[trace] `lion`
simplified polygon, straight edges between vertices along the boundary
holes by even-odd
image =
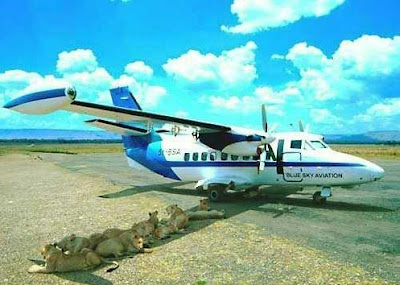
[[[143,253],[152,252],[152,250],[146,249],[143,248],[143,239],[136,231],[130,230],[122,233],[116,237],[110,238],[100,243],[96,248],[95,252],[101,256],[106,257],[113,256],[117,258],[127,254],[139,252]]]
[[[167,213],[170,215],[170,216],[168,224],[171,225],[173,225],[178,230],[186,228],[188,223],[188,217],[186,213],[177,205],[171,205],[166,208]]]
[[[102,233],[94,233],[90,235],[89,238],[88,237],[90,243],[89,248],[93,250],[96,248],[98,244],[105,240],[109,238],[110,237],[108,237]]]
[[[125,230],[120,229],[116,228],[109,228],[111,229],[107,229],[101,234],[104,236],[108,239],[110,238],[114,238],[119,236],[120,235],[125,232],[130,231],[129,229]]]
[[[208,211],[201,211],[189,212],[187,213],[189,220],[195,220],[214,219],[221,219],[226,218],[224,210],[220,211],[215,210],[212,210]]]
[[[133,230],[137,231],[142,237],[146,237],[148,236],[154,231],[157,226],[159,221],[158,216],[158,211],[154,211],[149,213],[149,218],[148,220],[137,223],[136,223],[130,228]]]
[[[65,237],[60,241],[55,243],[55,246],[59,247],[62,251],[66,253],[71,254],[79,253],[82,249],[86,248],[90,248],[90,240],[87,238],[83,237],[79,237],[74,234]]]
[[[208,205],[208,199],[206,198],[202,198],[204,199],[200,199],[200,203],[198,207],[198,211],[209,211],[210,209],[210,207]]]
[[[45,266],[33,265],[28,269],[28,273],[42,273],[65,272],[79,271],[91,269],[103,263],[109,264],[113,264],[116,266],[107,270],[107,272],[111,272],[119,267],[119,265],[116,261],[111,262],[107,261],[100,257],[97,253],[90,249],[85,248],[81,252],[73,254],[65,254],[62,250],[58,248],[53,244],[47,244],[39,251],[45,260]]]
[[[158,217],[158,211],[154,211],[149,213],[149,218],[148,220],[139,222],[132,225],[131,230],[134,230],[138,232],[138,234],[144,238],[144,243],[146,247],[153,243],[152,237],[151,235],[156,228],[157,228],[159,220]]]
[[[156,228],[153,232],[153,236],[157,238],[158,239],[163,239],[168,238],[171,236],[169,235],[175,233],[178,231],[174,224],[170,224],[166,225],[161,225]]]

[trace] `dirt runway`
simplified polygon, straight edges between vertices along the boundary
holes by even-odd
[[[333,196],[323,208],[312,204],[312,189],[293,194],[287,193],[267,192],[267,198],[243,200],[236,195],[225,202],[211,205],[214,209],[225,209],[228,218],[224,220],[196,221],[190,224],[187,234],[179,235],[154,245],[154,252],[120,260],[120,268],[112,273],[105,273],[103,267],[87,272],[42,275],[27,273],[27,269],[32,263],[27,258],[39,258],[38,249],[46,243],[53,242],[71,233],[84,236],[112,227],[128,228],[134,223],[147,218],[148,212],[158,209],[163,217],[167,217],[164,208],[171,203],[178,204],[185,209],[194,208],[200,199],[193,189],[193,184],[176,182],[154,175],[129,169],[122,154],[87,154],[83,155],[45,154],[28,155],[12,154],[0,156],[0,220],[0,284],[223,284],[400,284],[400,162],[396,160],[384,160],[374,161],[385,168],[386,175],[383,180],[354,189],[334,189]]]

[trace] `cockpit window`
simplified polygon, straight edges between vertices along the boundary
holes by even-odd
[[[311,146],[312,144],[313,148],[318,149],[328,148],[327,147],[322,141],[317,140],[313,140],[312,142],[311,140]]]
[[[300,140],[292,140],[291,143],[291,148],[294,149],[301,149],[301,147],[302,141]]]

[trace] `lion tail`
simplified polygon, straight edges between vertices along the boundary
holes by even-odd
[[[103,258],[102,257],[102,261],[106,264],[112,264],[116,266],[106,269],[107,274],[108,273],[111,272],[119,268],[119,263],[115,261],[109,261]]]

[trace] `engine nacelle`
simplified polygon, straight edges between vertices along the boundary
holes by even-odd
[[[232,155],[247,156],[252,156],[257,155],[257,149],[260,144],[260,142],[259,141],[251,142],[244,141],[242,142],[238,142],[231,144],[230,144],[222,149],[222,152],[227,153]]]
[[[75,100],[77,92],[73,87],[66,87],[68,88],[63,88],[44,91],[37,92],[25,95],[17,98],[7,103],[4,107],[5,108],[19,112],[25,114],[37,115],[50,113],[63,108],[68,105]]]

